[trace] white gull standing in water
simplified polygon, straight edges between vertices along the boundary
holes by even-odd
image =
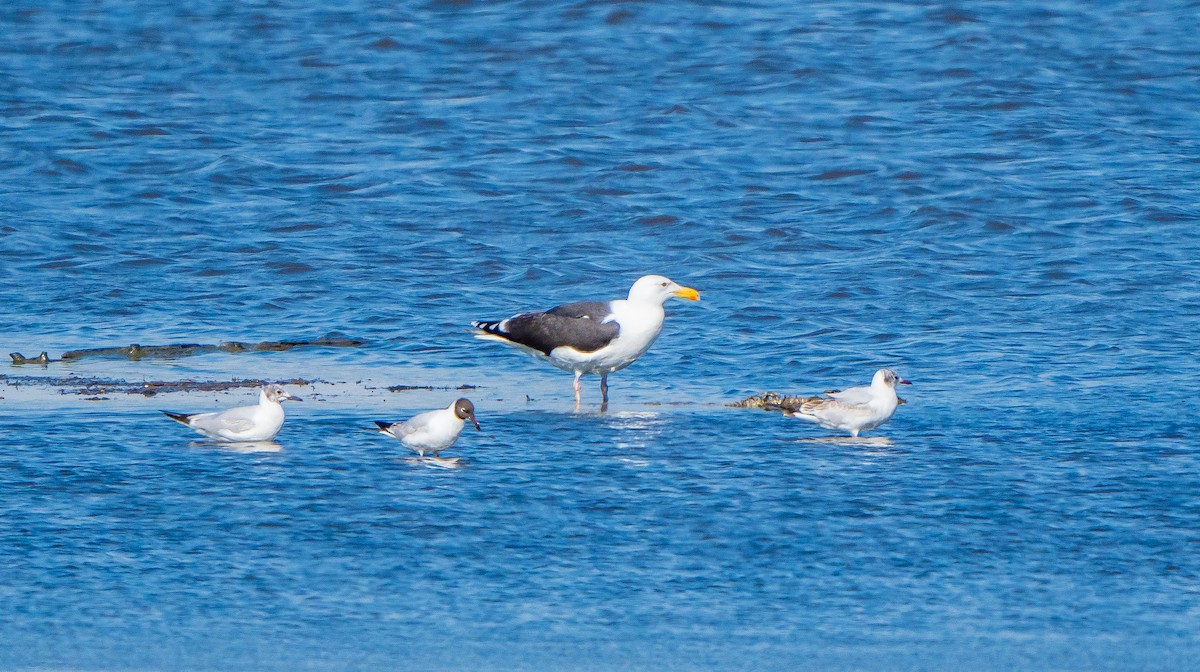
[[[303,401],[299,398],[287,393],[279,384],[268,384],[261,387],[258,405],[233,408],[224,411],[194,414],[184,414],[162,411],[168,417],[212,439],[228,442],[250,442],[269,441],[277,435],[285,419],[284,411],[280,402],[284,400]]]
[[[892,369],[880,369],[875,373],[870,386],[854,387],[841,391],[827,392],[825,397],[813,397],[804,399],[798,407],[789,410],[793,416],[832,429],[850,432],[852,436],[858,437],[860,432],[878,427],[891,418],[900,402],[895,389],[896,384],[910,385],[909,381],[901,379]]]
[[[480,432],[481,428],[474,415],[474,407],[471,401],[461,397],[446,408],[421,413],[405,421],[392,423],[375,421],[380,433],[395,437],[406,447],[416,452],[423,458],[428,451],[438,458],[440,452],[454,444],[465,425],[465,420],[469,419]]]
[[[699,295],[695,289],[681,286],[662,275],[647,275],[638,279],[629,290],[628,298],[608,301],[589,301],[565,304],[543,312],[526,312],[498,321],[476,321],[472,323],[479,338],[496,340],[517,347],[546,360],[555,367],[575,374],[574,384],[575,404],[578,410],[581,397],[580,377],[585,374],[599,374],[603,403],[608,404],[607,375],[630,365],[649,349],[660,333],[665,315],[663,305],[671,296],[698,301]]]

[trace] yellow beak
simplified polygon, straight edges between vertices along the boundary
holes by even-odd
[[[678,297],[694,301],[699,300],[699,293],[694,289],[686,287],[681,287],[680,289],[675,291],[673,294]]]

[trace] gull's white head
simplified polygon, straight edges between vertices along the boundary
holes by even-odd
[[[661,305],[672,296],[691,300],[699,300],[699,293],[694,289],[682,286],[661,275],[647,275],[638,279],[630,289],[628,297],[629,302],[649,303]]]
[[[911,385],[910,381],[900,378],[894,370],[890,369],[880,369],[875,373],[872,381],[872,385],[877,387],[882,386],[893,388],[898,384]]]
[[[262,386],[262,394],[270,401],[277,403],[281,402],[285,400],[302,401],[302,399],[292,395],[285,391],[283,387],[277,384],[270,384]]]

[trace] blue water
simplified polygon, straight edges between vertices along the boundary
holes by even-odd
[[[1200,288],[1200,4],[1185,1],[1089,3],[485,3],[115,2],[10,2],[0,15],[0,348],[32,354],[102,346],[312,338],[334,331],[369,340],[367,347],[140,360],[96,359],[12,369],[6,375],[162,380],[301,377],[322,382],[299,387],[275,452],[238,452],[201,444],[157,410],[203,411],[253,401],[251,392],[83,396],[0,378],[0,667],[7,669],[1184,670],[1200,659],[1200,405],[1194,396]],[[600,414],[594,378],[574,414],[569,375],[469,335],[469,322],[579,299],[616,298],[649,271],[700,289],[701,303],[671,302],[662,338],[640,362],[612,377],[612,404]],[[723,403],[766,390],[800,394],[865,383],[884,365],[916,383],[876,444],[827,442],[828,430]],[[459,390],[385,391],[394,385],[467,386],[485,432],[468,429],[453,450],[465,466],[436,471],[407,463],[400,447],[360,429],[449,403]]]

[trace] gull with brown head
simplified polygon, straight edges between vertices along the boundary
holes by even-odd
[[[460,398],[445,408],[421,413],[405,421],[391,423],[375,420],[379,432],[397,439],[406,447],[424,457],[426,453],[430,453],[435,457],[439,457],[441,451],[455,444],[468,419],[481,432],[481,427],[475,417],[474,404],[468,399]]]

